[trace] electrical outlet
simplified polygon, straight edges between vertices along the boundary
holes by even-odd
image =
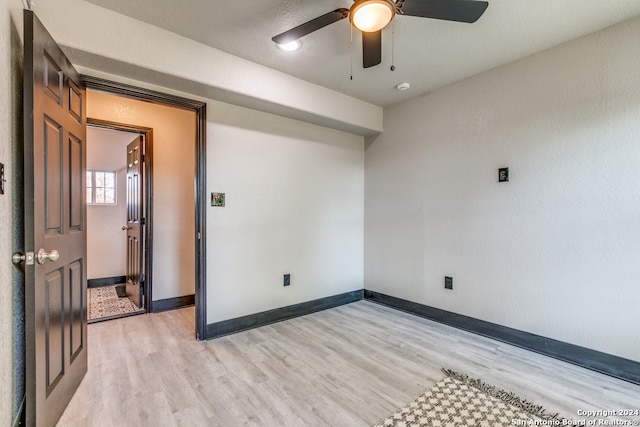
[[[290,274],[284,274],[283,286],[290,286],[291,282]]]
[[[445,276],[445,286],[444,284],[445,289],[453,290],[453,278],[448,276]]]

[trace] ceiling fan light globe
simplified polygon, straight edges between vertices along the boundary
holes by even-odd
[[[280,44],[281,43],[276,43],[277,47],[285,51],[293,51],[298,50],[301,46],[301,42],[298,40],[293,40],[288,42]]]
[[[389,24],[395,15],[395,7],[389,0],[359,0],[354,4],[350,10],[349,17],[353,26],[364,32],[375,32],[381,30]]]

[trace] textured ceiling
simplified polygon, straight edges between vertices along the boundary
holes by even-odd
[[[302,38],[302,48],[295,52],[283,52],[275,46],[270,37],[339,7],[349,8],[351,0],[254,0],[248,1],[194,0],[85,0],[95,4],[165,29],[262,65],[383,107],[389,106],[492,68],[640,15],[640,0],[489,0],[489,8],[475,24],[468,24],[405,16],[399,16],[383,31],[383,56],[381,65],[363,70],[359,31],[353,29],[353,45],[348,19],[340,21]],[[404,92],[394,89],[399,82],[410,82],[411,88]],[[389,70],[393,62],[396,71]]]

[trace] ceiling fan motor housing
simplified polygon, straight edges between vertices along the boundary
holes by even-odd
[[[364,32],[376,32],[386,27],[394,18],[396,11],[396,5],[390,0],[357,0],[352,6],[349,11],[349,20],[354,27]]]

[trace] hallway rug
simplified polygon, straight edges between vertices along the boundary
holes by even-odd
[[[122,317],[143,313],[146,311],[143,309],[138,309],[133,302],[126,297],[119,298],[116,290],[116,286],[102,286],[104,287],[88,288],[88,323],[92,323]]]
[[[552,414],[547,413],[543,407],[517,397],[511,392],[500,390],[481,381],[447,369],[441,369],[447,378],[435,384],[432,388],[412,402],[379,423],[374,427],[396,427],[449,426],[453,427],[466,426],[484,426],[488,427],[522,425],[562,425],[563,418],[556,413]]]

